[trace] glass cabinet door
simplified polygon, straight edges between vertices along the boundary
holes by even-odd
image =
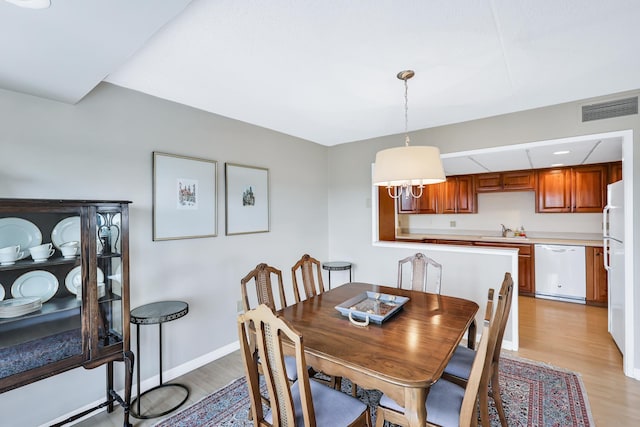
[[[0,210],[0,361],[0,381],[27,371],[44,372],[54,365],[77,363],[83,360],[83,336],[81,314],[81,301],[77,295],[82,289],[81,266],[83,262],[81,247],[81,225],[82,211],[79,207],[35,208],[28,211],[4,204]]]
[[[113,345],[121,345],[123,341],[124,319],[125,308],[123,304],[123,264],[123,214],[121,207],[100,207],[96,209],[95,218],[95,231],[96,273],[96,284],[90,283],[94,288],[92,305],[97,307],[96,315],[91,317],[97,321],[92,327],[97,339],[95,343],[99,352]]]

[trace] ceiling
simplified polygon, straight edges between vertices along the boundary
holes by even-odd
[[[405,132],[404,87],[395,75],[403,69],[415,69],[416,76],[408,82],[408,127],[410,131],[561,103],[640,89],[640,2],[633,0],[462,0],[440,1],[408,0],[271,0],[265,3],[254,0],[51,0],[50,8],[38,10],[23,8],[0,0],[0,26],[9,37],[0,37],[0,87],[74,104],[103,81],[329,146]],[[495,158],[481,156],[473,159],[491,170]],[[457,171],[463,162],[476,168],[477,163],[468,159],[444,167]],[[529,158],[511,158],[513,164],[526,165]],[[537,151],[529,154],[535,165]]]

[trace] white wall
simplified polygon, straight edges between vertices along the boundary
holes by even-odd
[[[240,299],[240,279],[261,261],[282,269],[286,285],[291,283],[290,268],[306,251],[321,260],[328,260],[327,193],[327,148],[322,146],[107,84],[102,84],[75,106],[0,90],[0,197],[118,199],[131,200],[130,238],[131,256],[131,308],[156,300],[179,299],[189,302],[191,312],[185,317],[164,326],[164,371],[198,360],[205,360],[218,350],[236,342],[236,301]],[[152,242],[152,154],[153,150],[218,160],[218,236],[211,238]],[[0,425],[32,426],[45,423],[104,396],[104,368],[91,371],[79,369],[0,395]],[[225,236],[224,162],[229,162],[266,167],[270,170],[271,229],[269,233]],[[142,380],[158,375],[157,326],[142,326]],[[118,380],[122,371],[118,365]]]
[[[399,215],[399,225],[415,233],[420,233],[426,230],[432,230],[458,232],[462,230],[478,230],[499,233],[501,229],[500,224],[505,224],[508,228],[519,229],[522,225],[529,234],[550,232],[567,233],[586,233],[597,234],[601,233],[602,213],[579,213],[575,214],[553,213],[535,213],[535,192],[531,191],[519,192],[484,193],[478,194],[478,214],[463,214],[413,215],[405,214]],[[455,221],[456,227],[450,227],[450,221]]]

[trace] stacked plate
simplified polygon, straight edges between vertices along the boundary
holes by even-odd
[[[42,305],[42,300],[38,297],[26,297],[22,298],[16,298],[0,301],[0,318],[10,318],[24,315],[41,309]]]

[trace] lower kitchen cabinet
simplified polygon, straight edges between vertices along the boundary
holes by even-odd
[[[519,295],[533,296],[535,292],[535,279],[534,258],[533,245],[527,244],[512,244],[506,243],[480,242],[476,241],[473,245],[480,246],[510,248],[518,249],[518,285]]]
[[[591,305],[606,306],[608,302],[608,289],[607,272],[604,267],[604,250],[600,247],[586,247],[586,303]]]

